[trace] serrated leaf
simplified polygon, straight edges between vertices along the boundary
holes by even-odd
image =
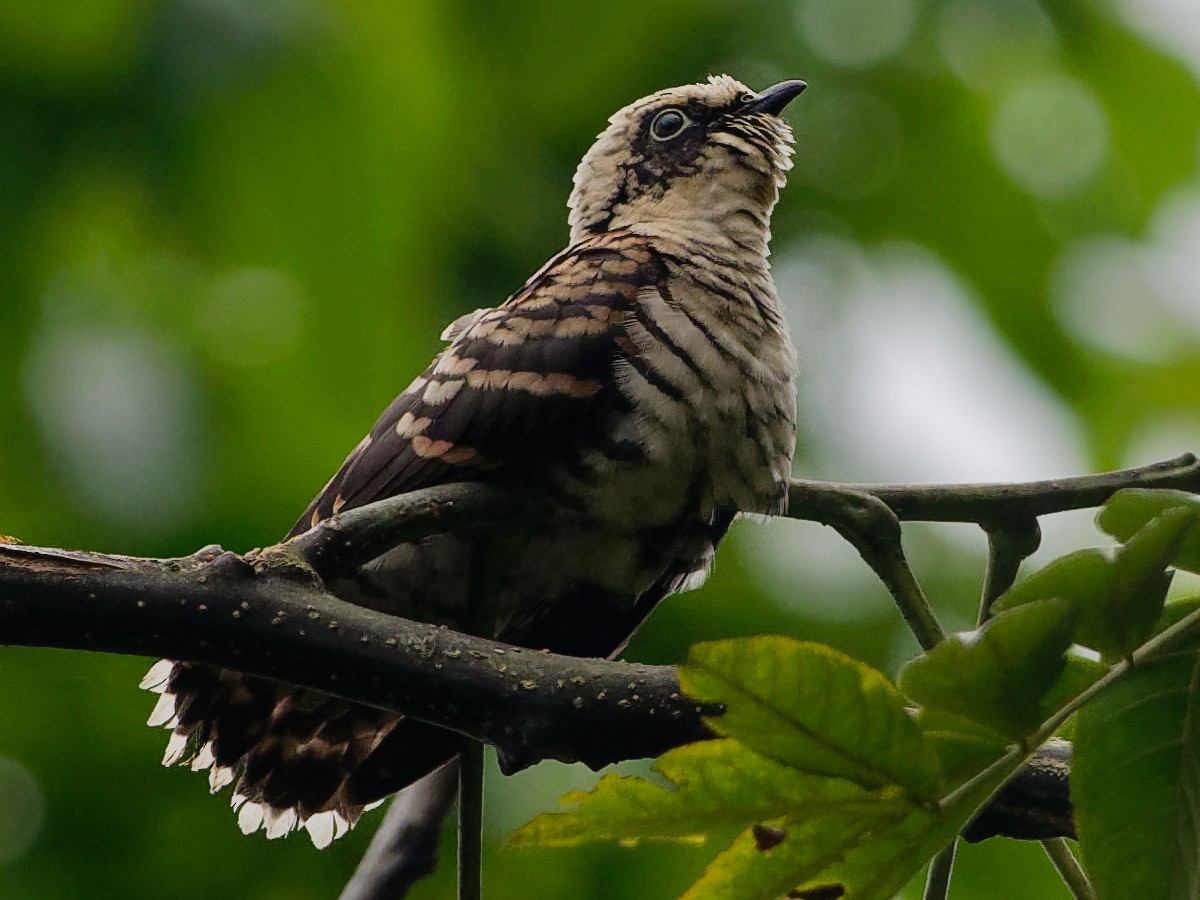
[[[699,742],[671,750],[656,762],[655,768],[667,783],[657,783],[640,778],[606,774],[591,791],[569,793],[561,802],[574,805],[574,810],[542,814],[510,836],[513,846],[568,846],[590,841],[613,840],[628,844],[646,840],[699,842],[716,833],[793,814],[817,815],[836,809],[858,816],[896,807],[899,794],[871,793],[850,782],[807,774],[760,756],[732,739]]]
[[[953,636],[908,664],[901,672],[900,686],[907,696],[924,706],[941,709],[994,730],[1010,738],[1021,738],[1036,729],[1043,719],[1041,700],[1063,672],[1065,651],[1072,641],[1073,604],[1066,599],[1039,600],[997,615],[980,629]]]
[[[1193,632],[1187,645],[1137,667],[1081,710],[1076,721],[1072,771],[1072,794],[1076,804],[1076,820],[1084,862],[1101,900],[1124,900],[1129,897],[1194,898],[1200,893],[1200,723],[1200,650]]]
[[[679,679],[689,696],[726,705],[726,713],[710,720],[710,726],[720,734],[734,737],[760,754],[805,772],[847,779],[870,789],[897,784],[923,800],[935,798],[941,779],[936,755],[907,711],[904,698],[883,674],[830,648],[780,637],[758,637],[693,645]]]
[[[772,900],[795,889],[823,896],[835,891],[849,900],[887,900],[903,887],[940,847],[952,838],[1021,764],[1020,754],[1007,753],[1005,739],[978,725],[945,714],[923,711],[924,720],[967,746],[947,787],[954,791],[924,799],[904,783],[913,779],[902,767],[907,762],[926,778],[941,777],[935,743],[905,710],[903,697],[882,675],[827,648],[780,638],[763,638],[698,646],[682,682],[692,695],[726,704],[726,712],[715,721],[772,752],[769,758],[732,737],[671,750],[656,764],[663,781],[606,776],[593,791],[564,798],[576,808],[539,817],[513,836],[515,845],[568,845],[597,839],[628,843],[656,839],[695,841],[738,827],[740,835],[716,857],[684,900]],[[853,771],[872,786],[829,775],[827,768]],[[1035,615],[1040,604],[1013,617]]]
[[[1105,503],[1096,516],[1097,527],[1119,540],[1126,541],[1153,519],[1168,510],[1182,508],[1200,512],[1200,496],[1186,492],[1170,490],[1127,489],[1118,492]],[[1200,527],[1193,526],[1180,544],[1173,563],[1176,567],[1189,571],[1200,573]]]
[[[958,833],[1001,784],[1017,770],[1021,760],[1014,758],[1011,766],[1000,768],[959,799],[937,811],[910,804],[903,808],[856,816],[834,810],[828,815],[772,823],[783,839],[765,851],[752,831],[745,832],[714,860],[682,900],[772,900],[794,889],[802,892],[836,885],[842,887],[844,900],[890,900],[942,846]]]
[[[914,810],[910,807],[881,810],[866,814],[835,813],[827,816],[774,822],[770,825],[784,836],[776,846],[765,849],[753,830],[749,828],[712,861],[700,878],[690,887],[680,900],[775,900],[803,884],[817,880],[823,886],[841,883],[824,877],[823,873],[832,864],[866,841],[877,839],[880,832],[902,820]]]

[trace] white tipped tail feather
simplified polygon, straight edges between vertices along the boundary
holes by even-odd
[[[193,772],[208,771],[210,793],[216,793],[235,782],[241,773],[241,766],[218,765],[211,739],[197,747],[186,730],[176,730],[180,720],[176,712],[176,696],[168,688],[175,663],[170,660],[159,660],[140,682],[140,688],[160,695],[147,723],[150,727],[164,727],[172,731],[163,759],[163,766],[187,765]],[[266,804],[250,800],[246,795],[235,791],[230,805],[237,812],[238,826],[247,835],[263,829],[268,840],[283,837],[302,828],[307,831],[315,847],[323,849],[352,829],[355,823],[336,810],[324,810],[302,818],[296,808],[276,809]],[[365,807],[370,810],[381,804],[382,800]]]

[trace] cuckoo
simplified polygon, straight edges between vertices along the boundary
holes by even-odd
[[[614,656],[661,599],[702,584],[720,542],[738,513],[778,513],[784,507],[794,445],[796,360],[767,262],[770,218],[791,163],[793,135],[779,114],[806,84],[789,80],[757,93],[727,75],[661,91],[619,110],[580,162],[569,201],[569,244],[502,304],[460,317],[443,332],[446,348],[386,410],[293,527],[292,536],[341,511],[415,489],[451,482],[503,482],[539,500],[540,517],[494,525],[506,543],[498,561],[484,529],[442,534],[393,549],[330,588],[344,599],[390,614],[464,628],[472,565],[490,554],[494,635],[503,642],[581,656]],[[241,829],[277,837],[302,828],[322,847],[354,825],[364,809],[445,765],[458,753],[459,737],[417,720],[235,672],[164,659],[153,667],[141,686],[161,694],[149,723],[172,731],[163,764],[206,770],[213,792],[230,784]]]

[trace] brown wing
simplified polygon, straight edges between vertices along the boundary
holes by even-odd
[[[335,513],[393,495],[445,482],[493,478],[498,471],[537,464],[538,460],[563,452],[564,445],[586,439],[586,431],[607,404],[622,402],[611,374],[616,345],[639,288],[655,282],[661,275],[656,259],[640,240],[628,235],[609,233],[579,244],[553,259],[505,304],[463,317],[446,330],[451,343],[404,393],[397,397],[288,534],[295,536]]]

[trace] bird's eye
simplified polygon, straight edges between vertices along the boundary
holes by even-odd
[[[748,105],[756,100],[757,96],[752,93],[743,93],[738,98],[740,103]]]
[[[652,121],[650,128],[650,134],[656,141],[666,141],[675,138],[686,128],[690,121],[686,115],[678,109],[671,108],[659,112]]]

